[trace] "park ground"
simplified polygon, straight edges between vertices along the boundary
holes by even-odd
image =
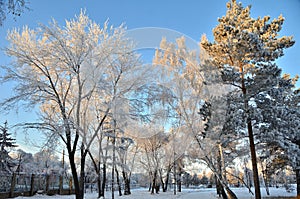
[[[136,189],[132,190],[132,194],[127,196],[118,196],[118,192],[115,192],[115,199],[201,199],[218,199],[215,188],[208,189],[201,188],[199,189],[183,189],[181,193],[177,193],[174,195],[173,191],[169,191],[164,193],[160,192],[159,194],[155,194],[151,195],[146,189]],[[271,187],[270,190],[270,196],[267,196],[265,189],[261,189],[262,196],[268,198],[274,198],[278,199],[281,197],[285,198],[288,197],[293,198],[291,197],[296,197],[296,190],[289,192],[286,191],[285,188],[275,188]],[[73,195],[67,195],[63,196],[59,195],[50,196],[39,194],[32,197],[17,197],[17,199],[35,199],[39,198],[44,199],[73,199],[76,197]],[[256,198],[250,194],[248,190],[244,188],[231,188],[235,193],[239,199],[249,199]],[[97,193],[93,193],[86,193],[84,199],[97,199]],[[111,199],[111,192],[107,192],[106,199]]]

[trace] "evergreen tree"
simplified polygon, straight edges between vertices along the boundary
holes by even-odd
[[[11,135],[8,131],[7,121],[6,123],[5,121],[4,126],[0,126],[0,147],[1,145],[0,152],[0,161],[1,159],[0,166],[0,172],[7,173],[11,173],[12,171],[12,167],[15,166],[15,165],[12,159],[9,155],[9,148],[17,147],[15,140],[15,139],[11,137]]]
[[[297,101],[297,92],[293,91],[297,78],[292,78],[288,75],[285,75],[281,78],[277,73],[277,78],[275,74],[269,78],[269,84],[274,85],[269,90],[260,93],[255,99],[255,103],[257,107],[256,115],[260,115],[256,119],[256,123],[255,128],[259,130],[258,138],[261,143],[265,143],[267,149],[276,149],[275,154],[275,158],[285,162],[285,164],[291,166],[296,173],[297,183],[297,195],[300,196],[300,182],[299,178],[300,156],[300,116],[299,105]],[[272,166],[277,166],[273,164]]]
[[[279,38],[278,33],[282,27],[284,19],[281,15],[269,23],[270,17],[266,16],[262,18],[253,19],[250,15],[250,6],[245,7],[233,0],[227,3],[227,10],[226,15],[218,19],[219,23],[213,31],[215,41],[212,43],[203,38],[201,42],[202,46],[212,57],[215,62],[219,67],[222,73],[222,78],[224,82],[232,85],[234,90],[232,100],[236,99],[239,107],[234,109],[238,115],[235,118],[237,124],[241,121],[241,132],[246,128],[249,139],[253,172],[256,199],[261,199],[255,147],[254,141],[253,122],[251,111],[253,93],[249,92],[248,85],[254,82],[254,78],[260,76],[256,76],[263,68],[268,67],[272,68],[274,61],[283,55],[283,49],[290,47],[294,44],[293,38],[284,36]],[[260,84],[259,90],[265,88],[266,84]]]

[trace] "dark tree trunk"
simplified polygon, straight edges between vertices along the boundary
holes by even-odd
[[[148,191],[150,192],[152,187],[152,177],[151,179],[152,175],[152,172],[149,172],[149,177],[150,175],[149,181],[150,179],[149,183],[149,187]]]
[[[98,194],[98,198],[102,197],[101,196],[100,194],[101,192],[101,163],[98,159],[98,161],[95,160],[89,150],[88,153],[91,159],[94,166],[95,171],[97,175],[97,184]],[[92,190],[92,185],[91,187],[91,192]]]
[[[118,188],[119,194],[119,196],[122,196],[122,190],[119,177],[119,172],[115,166],[115,168],[116,176]]]
[[[45,192],[48,193],[49,189],[49,185],[50,175],[48,174],[46,174],[46,181]]]
[[[69,161],[71,169],[73,180],[74,187],[75,189],[75,193],[76,199],[83,199],[83,196],[79,193],[81,193],[80,189],[81,190],[79,181],[78,176],[76,169],[74,154],[71,152],[69,152]]]
[[[168,187],[170,172],[171,171],[170,166],[167,171],[167,174],[165,182],[162,182],[162,186],[163,192],[166,192]]]
[[[221,197],[221,195],[223,199],[228,199],[227,195],[221,182],[219,181],[221,180],[216,179],[216,187],[218,196]]]
[[[178,192],[181,192],[181,186],[182,184],[181,180],[182,176],[181,178],[182,174],[182,169],[180,166],[179,169],[178,178],[177,182]]]
[[[177,188],[178,192],[181,192],[181,181],[179,179],[177,182]]]
[[[222,176],[219,175],[221,174],[215,173],[217,177],[217,180],[220,182],[221,186],[220,184],[221,188],[220,189],[222,197],[229,199],[238,199],[234,192],[231,190],[223,179]],[[226,193],[225,193],[224,188],[226,191]],[[227,193],[227,196],[226,194]]]
[[[34,178],[35,180],[35,175],[33,174],[31,175],[31,179],[30,192],[30,196],[33,196],[34,194],[34,186],[35,182]]]
[[[154,194],[156,187],[156,182],[157,174],[157,170],[155,170],[152,180],[151,190],[151,194]]]
[[[99,171],[97,180],[98,190],[98,198],[102,197],[101,196],[101,191],[102,193],[101,186],[101,173],[99,169],[98,173]]]
[[[259,178],[257,164],[256,151],[254,141],[253,131],[252,127],[252,123],[250,118],[248,118],[247,125],[249,137],[250,148],[252,164],[253,173],[253,177],[255,190],[255,198],[257,199],[261,199],[261,194],[260,189]]]
[[[258,171],[257,164],[256,152],[254,140],[254,136],[253,132],[252,123],[249,110],[249,106],[248,104],[249,102],[247,98],[247,90],[245,84],[244,76],[243,72],[243,68],[240,68],[240,72],[242,73],[242,78],[241,76],[242,82],[242,84],[241,82],[244,103],[244,107],[246,112],[248,136],[249,138],[250,149],[252,166],[253,172],[253,176],[255,191],[255,199],[261,199],[261,195],[260,188]]]
[[[116,140],[115,136],[116,134],[114,130],[114,135],[112,143],[113,145],[113,158],[112,163],[113,161],[112,166],[112,172],[111,176],[112,174],[111,181],[111,187],[112,199],[114,199],[114,195],[115,187],[114,188],[115,180],[114,182],[115,178],[114,173],[116,165],[115,164],[116,159],[115,158],[115,150],[116,150],[115,148]]]
[[[221,193],[223,199],[228,199],[228,197],[223,186],[221,185],[220,189]],[[231,198],[237,198],[234,193],[234,196],[232,193],[232,190],[229,195],[230,195]]]
[[[80,195],[82,199],[84,198],[84,188],[85,172],[85,161],[86,157],[85,159],[86,156],[84,146],[84,145],[82,142],[81,149],[81,160],[80,179],[79,178],[80,186]]]
[[[300,169],[299,168],[295,170],[296,176],[297,190],[297,199],[300,199]]]
[[[103,164],[103,177],[100,192],[99,190],[100,194],[99,193],[100,197],[104,197],[105,192],[106,180],[106,164]]]
[[[123,178],[124,182],[124,195],[129,195],[131,194],[130,185],[130,180],[126,172],[123,170],[122,173]]]
[[[61,175],[63,175],[62,173],[59,177],[59,194],[62,195],[63,191],[63,176]]]
[[[16,173],[14,172],[12,177],[10,190],[9,197],[12,198],[14,197],[14,192],[16,181]]]
[[[155,178],[152,179],[151,190],[151,194],[154,194],[156,185],[155,180]]]

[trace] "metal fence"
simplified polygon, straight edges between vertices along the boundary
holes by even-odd
[[[72,178],[65,176],[61,176],[57,174],[33,174],[17,173],[12,174],[0,174],[0,194],[0,198],[6,198],[1,196],[5,195],[11,197],[20,195],[33,195],[37,192],[51,194],[51,193],[56,194],[69,194],[73,192],[72,182]]]

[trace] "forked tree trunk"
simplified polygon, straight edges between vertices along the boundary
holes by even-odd
[[[228,199],[227,195],[222,184],[221,185],[220,179],[219,181],[216,177],[216,187],[218,196],[221,197],[221,195],[223,199]]]
[[[157,175],[157,170],[155,170],[154,173],[152,180],[151,190],[151,194],[154,194],[155,192],[156,187],[156,183],[157,179],[156,181]]]
[[[213,163],[210,158],[206,155],[203,160],[207,163],[208,166],[215,175],[217,179],[218,180],[219,180],[221,184],[224,188],[226,191],[228,195],[227,195],[229,199],[238,199],[234,192],[228,187],[227,183],[228,182],[224,180],[223,177],[222,173],[220,173]],[[201,144],[200,141],[196,138],[196,140],[198,143],[201,148]]]
[[[223,197],[223,198],[234,199],[238,199],[234,192],[231,190],[227,184],[227,182],[223,180],[222,174],[217,172],[218,171],[214,171],[218,181],[220,182],[221,190],[220,188],[221,192],[221,193]],[[225,188],[226,192],[225,194],[224,190]],[[226,194],[227,192],[227,196]]]
[[[219,176],[221,175],[216,173],[216,175],[218,179],[220,182],[222,188],[220,189],[225,189],[227,194],[226,198],[227,197],[229,199],[238,199],[234,192],[232,191],[226,183],[227,182],[225,182],[222,180],[222,176]],[[222,196],[224,193],[224,198],[225,196],[226,194],[223,192],[221,192]]]

